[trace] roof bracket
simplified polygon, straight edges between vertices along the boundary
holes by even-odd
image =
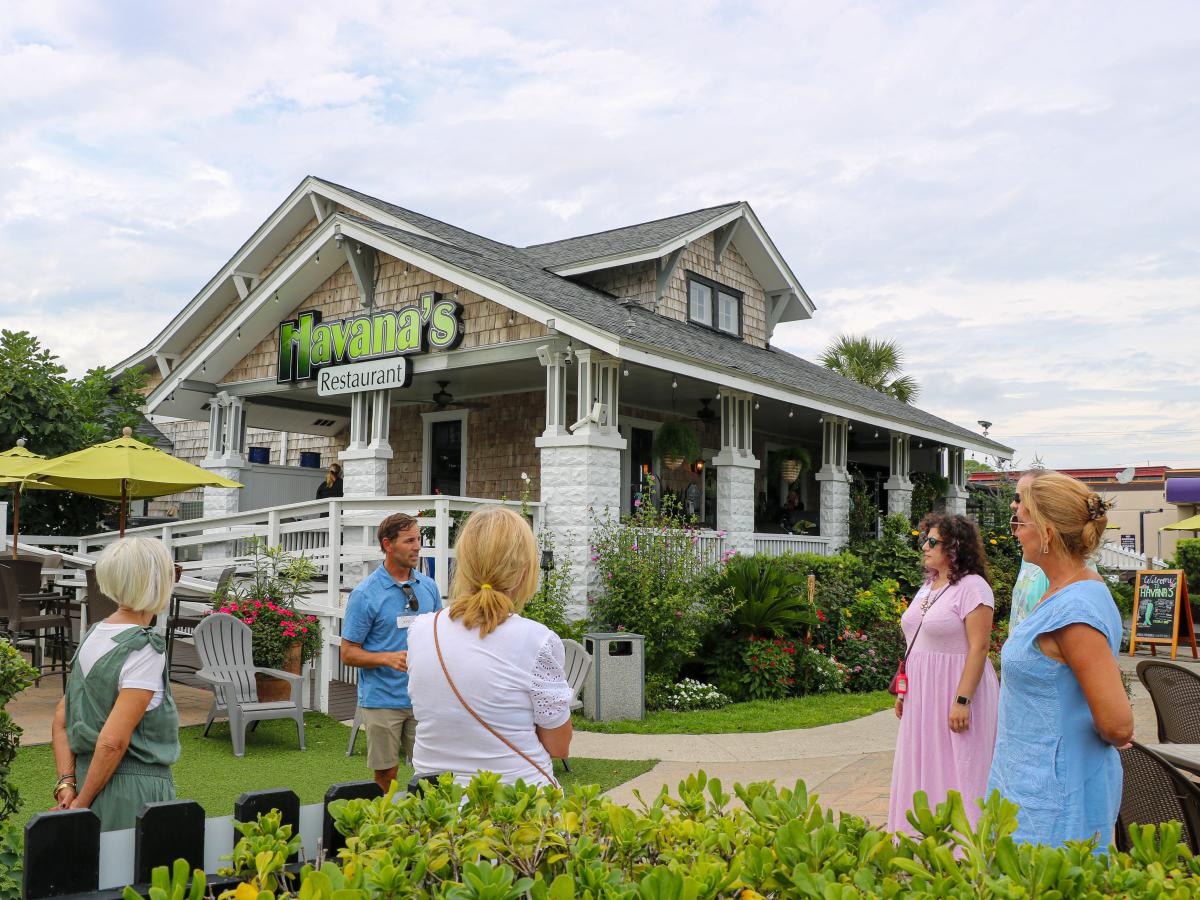
[[[313,207],[315,216],[318,222],[323,221],[325,217],[329,215],[329,210],[328,206],[324,200],[318,196],[316,192],[309,192],[309,198]]]
[[[656,276],[655,311],[657,312],[666,288],[688,244],[684,244],[664,257],[656,259]]]
[[[714,258],[714,267],[719,269],[722,258],[725,252],[728,248],[742,219],[739,217],[717,229],[714,233],[714,245],[715,249]]]
[[[767,326],[766,330],[769,338],[782,316],[788,304],[794,296],[793,291],[787,290],[769,294],[768,299],[771,303],[767,318]]]
[[[240,271],[236,271],[232,273],[231,277],[239,296],[239,300],[245,300],[258,284],[259,280],[259,274]]]
[[[374,248],[343,237],[339,227],[335,234],[336,242],[342,249],[353,274],[359,290],[359,297],[361,306],[368,309],[373,308],[375,301],[375,284],[377,257],[377,252]]]

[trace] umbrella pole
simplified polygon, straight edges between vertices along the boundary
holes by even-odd
[[[20,508],[21,488],[19,483],[14,488],[13,528],[12,559],[16,560],[18,556],[19,516]]]
[[[127,485],[126,479],[122,479],[121,484],[121,493],[119,519],[119,531],[120,537],[124,537],[126,521]]]

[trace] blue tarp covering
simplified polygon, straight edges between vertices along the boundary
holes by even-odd
[[[1200,478],[1166,478],[1166,501],[1173,503],[1195,503],[1200,504]]]

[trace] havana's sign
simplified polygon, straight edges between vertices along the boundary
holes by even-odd
[[[292,320],[280,323],[277,368],[277,382],[284,383],[314,378],[322,369],[439,350],[452,350],[461,342],[465,330],[461,304],[444,298],[438,292],[426,292],[420,296],[417,304],[323,322],[319,310],[302,311]],[[405,364],[402,370],[407,374],[410,368]]]

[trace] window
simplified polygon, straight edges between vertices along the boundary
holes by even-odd
[[[689,316],[691,320],[708,326],[712,326],[712,290],[709,285],[695,280],[689,280]]]
[[[733,335],[741,337],[741,313],[742,293],[734,289],[716,283],[692,272],[688,273],[689,321]]]

